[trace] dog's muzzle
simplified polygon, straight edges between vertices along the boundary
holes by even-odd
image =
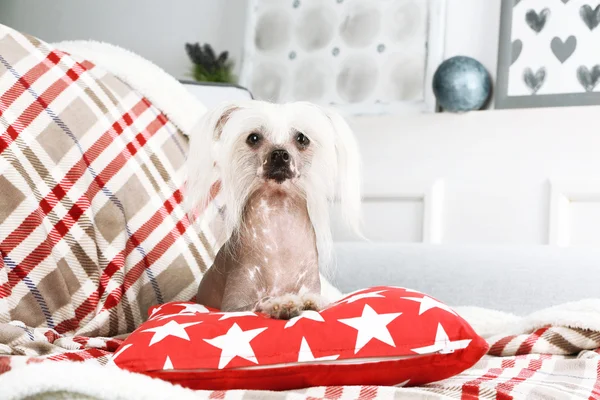
[[[289,153],[285,150],[281,149],[276,150],[272,151],[268,158],[265,171],[265,177],[268,179],[274,180],[278,183],[281,183],[288,179],[291,179],[293,176],[291,169],[291,157]]]

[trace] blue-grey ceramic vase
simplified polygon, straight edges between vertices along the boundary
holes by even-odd
[[[481,109],[485,105],[491,94],[492,88],[492,84],[490,76],[488,72],[482,64],[473,58],[462,56],[457,56],[444,61],[438,68],[433,77],[433,90],[439,105],[445,111],[458,113]]]

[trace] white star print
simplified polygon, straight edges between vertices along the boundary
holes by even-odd
[[[387,325],[403,313],[399,313],[377,314],[369,305],[365,305],[361,316],[356,318],[340,319],[338,321],[355,329],[358,331],[355,349],[355,355],[369,342],[373,339],[377,339],[395,348],[395,344],[387,327]]]
[[[181,303],[183,304],[176,304],[174,305],[186,307],[182,310],[178,312],[181,314],[185,314],[192,313],[190,314],[205,313],[209,313],[209,311],[205,306],[198,304],[185,304]]]
[[[150,332],[154,333],[154,334],[149,344],[151,346],[157,343],[170,336],[174,336],[189,341],[190,339],[185,329],[192,326],[202,323],[200,322],[196,322],[180,324],[175,321],[170,321],[164,325],[157,327],[144,330],[141,332]]]
[[[346,299],[341,302],[352,303],[362,299],[369,298],[384,298],[386,297],[380,294],[387,291],[385,290],[379,290],[381,291],[369,292],[365,293],[357,294]]]
[[[149,319],[157,320],[157,321],[175,317],[180,317],[184,316],[188,317],[190,316],[194,316],[198,314],[205,314],[211,312],[207,308],[201,305],[195,304],[175,304],[179,306],[184,306],[185,308],[179,312],[174,314],[167,314],[155,317]]]
[[[238,356],[256,364],[259,364],[250,343],[254,338],[267,329],[268,328],[261,328],[245,331],[243,331],[235,322],[225,335],[218,336],[212,339],[205,339],[203,340],[213,346],[222,349],[218,369],[224,369],[234,357]]]
[[[420,294],[422,293],[418,291],[413,289],[397,286],[389,286],[389,288],[396,289],[405,290],[403,291],[410,292]]]
[[[210,311],[204,306],[197,304],[185,304],[183,303],[179,304],[174,305],[186,307],[177,313],[173,314],[167,314],[159,316],[154,315],[164,306],[161,306],[152,311],[151,316],[150,314],[149,320],[161,320],[178,316],[187,316],[199,314],[209,313]]]
[[[164,363],[163,370],[170,370],[174,369],[172,362],[169,356],[168,355]]]
[[[224,320],[231,318],[233,318],[249,316],[257,317],[257,314],[253,312],[245,311],[247,312],[232,312],[214,313],[218,315],[222,315],[222,316],[219,320],[219,321]]]
[[[440,323],[438,326],[434,343],[432,345],[419,348],[412,349],[412,351],[421,354],[430,354],[434,353],[447,354],[452,353],[456,350],[467,348],[471,341],[470,339],[462,340],[450,341],[448,336]]]
[[[419,314],[420,315],[431,309],[436,308],[442,309],[455,315],[457,315],[455,311],[454,311],[448,306],[438,301],[427,296],[422,297],[424,298],[408,297],[402,297],[402,299],[411,300],[420,303]]]
[[[323,356],[325,357],[315,358],[305,338],[303,337],[301,342],[298,359],[298,362],[326,361],[331,360],[336,360],[340,355]]]
[[[152,318],[152,320],[160,321],[166,319],[177,317],[186,316],[192,316],[196,314],[181,314],[177,313],[175,314],[167,314],[159,316]]]
[[[109,361],[108,364],[111,365],[115,365],[115,359],[118,357],[129,348],[132,346],[133,346],[133,344],[130,344],[123,346],[119,351],[115,353]]]
[[[294,326],[299,320],[304,318],[319,322],[324,322],[324,320],[320,313],[319,313],[315,311],[303,311],[302,314],[287,321],[284,327],[284,329]]]
[[[149,319],[150,319],[158,312],[162,309],[164,305],[161,305],[161,306],[154,308],[151,313]]]

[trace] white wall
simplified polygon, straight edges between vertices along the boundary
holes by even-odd
[[[52,0],[48,1],[32,0],[0,0],[0,22],[20,31],[34,35],[47,42],[82,39],[93,39],[119,45],[149,59],[177,78],[182,78],[189,71],[190,63],[184,48],[185,42],[209,42],[217,51],[228,50],[235,60],[238,68],[241,60],[246,14],[246,0],[177,0],[173,1],[157,0]]]
[[[470,56],[481,62],[489,71],[495,82],[498,53],[498,45],[500,22],[501,0],[447,0],[447,15],[445,49],[446,58],[458,55]]]
[[[360,117],[350,119],[356,134],[364,161],[365,235],[376,242],[421,242],[451,244],[497,244],[583,246],[600,248],[600,136],[594,126],[600,111],[599,106],[479,111],[462,115],[446,113],[431,115]],[[339,240],[353,239],[337,228],[335,237]]]
[[[199,41],[212,43],[218,50],[229,50],[236,61],[239,70],[244,40],[247,0],[178,0],[174,1],[156,0],[53,0],[49,1],[31,0],[0,0],[0,22],[50,42],[72,39],[92,39],[105,41],[125,47],[151,60],[178,78],[183,77],[191,66],[184,51],[185,42]],[[446,56],[463,55],[471,56],[483,63],[495,79],[497,55],[501,0],[447,0]]]

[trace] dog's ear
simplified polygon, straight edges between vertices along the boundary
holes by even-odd
[[[340,201],[342,217],[350,229],[362,237],[361,230],[361,162],[359,149],[354,135],[350,127],[343,117],[333,110],[326,110],[326,114],[331,122],[335,137],[335,146],[337,159],[336,190],[336,197]]]
[[[184,206],[189,216],[193,221],[193,214],[198,210],[202,210],[211,202],[211,188],[218,183],[220,179],[216,163],[218,147],[223,129],[233,112],[239,108],[238,104],[230,103],[225,103],[205,113],[200,119],[190,134],[188,154],[186,164],[186,177]]]

